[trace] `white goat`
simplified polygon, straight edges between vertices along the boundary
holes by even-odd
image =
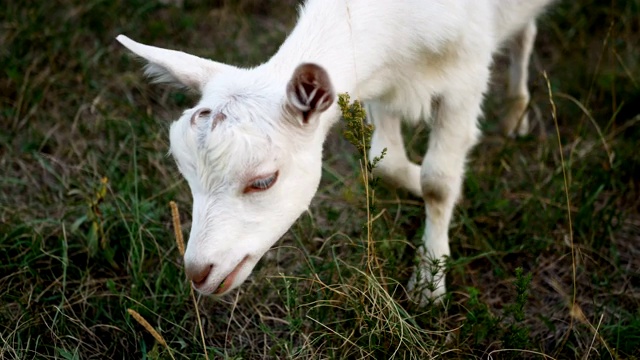
[[[418,297],[422,303],[445,293],[444,275],[440,269],[434,276],[430,269],[434,260],[441,261],[449,254],[448,229],[454,205],[460,194],[467,154],[479,137],[477,122],[490,74],[492,56],[503,42],[507,43],[512,61],[508,91],[514,105],[502,125],[506,134],[524,134],[529,130],[526,109],[528,104],[527,69],[536,31],[535,18],[551,0],[310,0],[302,7],[297,25],[275,55],[265,63],[252,69],[241,69],[180,52],[139,44],[122,35],[117,38],[127,48],[147,61],[146,73],[160,82],[179,84],[198,91],[203,97],[194,108],[186,110],[170,129],[171,152],[191,189],[193,197],[193,223],[185,256],[186,273],[197,290],[204,294],[224,294],[243,283],[262,256],[289,228],[310,203],[320,182],[323,141],[340,114],[335,101],[336,93],[349,93],[367,103],[369,119],[375,126],[370,155],[378,156],[385,147],[388,151],[377,169],[379,175],[423,198],[426,204],[426,228],[419,254],[421,261],[408,286],[420,290]],[[428,150],[421,166],[411,163],[406,156],[400,130],[401,118],[413,124],[425,120],[431,128]]]

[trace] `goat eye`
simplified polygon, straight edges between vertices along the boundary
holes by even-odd
[[[278,171],[270,175],[254,179],[246,186],[243,192],[248,193],[254,192],[263,191],[268,189],[274,185],[276,181],[278,176]]]

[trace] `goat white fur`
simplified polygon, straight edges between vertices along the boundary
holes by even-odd
[[[448,229],[454,205],[460,194],[467,154],[479,137],[477,121],[489,79],[493,53],[505,42],[512,58],[508,94],[514,103],[502,125],[506,135],[523,134],[529,129],[526,111],[529,100],[527,85],[527,68],[536,30],[535,18],[551,0],[310,0],[301,9],[297,26],[270,61],[254,68],[242,69],[179,52],[140,44],[122,35],[117,38],[127,48],[148,62],[146,73],[159,81],[182,85],[200,92],[203,97],[194,108],[186,110],[170,129],[171,152],[191,189],[193,197],[193,223],[185,256],[185,270],[197,290],[205,294],[223,294],[242,284],[262,256],[289,228],[310,203],[320,181],[323,143],[330,129],[340,116],[335,100],[336,93],[349,93],[367,103],[369,119],[375,126],[370,155],[377,156],[386,148],[387,153],[376,170],[379,175],[423,198],[426,204],[426,227],[419,253],[420,261],[408,287],[417,289],[421,303],[445,293],[444,273],[429,270],[434,260],[441,261],[449,255]],[[428,150],[420,167],[407,159],[400,131],[401,118],[413,124],[425,120],[431,128]]]

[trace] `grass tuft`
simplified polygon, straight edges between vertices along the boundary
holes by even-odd
[[[171,358],[175,359],[172,353],[170,348],[160,333],[155,330],[144,317],[134,310],[132,309],[127,309],[127,312],[141,325],[152,335],[155,340],[167,349]]]
[[[183,234],[181,226],[180,217],[177,204],[173,201],[171,201],[170,204],[172,219],[176,242],[180,255],[184,257],[185,251],[185,247],[183,238]]]
[[[171,201],[170,204],[172,219],[176,242],[180,255],[184,258],[185,250],[182,228],[177,204],[173,201]],[[201,336],[204,353],[206,359],[209,359],[206,343],[204,332],[201,321],[200,316],[197,299],[194,292],[193,287],[190,287],[190,294],[193,302],[197,320],[198,324],[198,328]]]

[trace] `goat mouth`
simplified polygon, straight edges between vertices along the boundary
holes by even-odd
[[[248,254],[227,276],[220,284],[214,292],[215,295],[219,295],[225,292],[230,289],[237,275],[240,271],[245,263],[249,258]]]

